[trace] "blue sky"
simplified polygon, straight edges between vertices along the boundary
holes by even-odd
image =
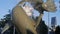
[[[0,0],[0,19],[3,18],[4,15],[7,14],[9,9],[12,10],[15,5],[16,7],[16,4],[21,0]],[[60,0],[55,0],[55,3],[57,7],[57,11],[55,13],[51,13],[50,11],[49,15],[50,17],[49,18],[50,22],[49,20],[49,25],[51,22],[51,17],[57,16],[56,17],[57,21],[57,25],[60,25],[60,9],[59,11],[60,8],[58,7],[59,5],[58,1]],[[48,12],[44,12],[43,20],[45,20],[45,22],[48,26]],[[39,13],[34,12],[37,14]]]

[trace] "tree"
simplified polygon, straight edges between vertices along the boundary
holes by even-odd
[[[4,27],[5,23],[5,19],[1,19],[0,23],[0,27]]]
[[[48,28],[44,21],[41,19],[41,21],[38,27],[37,28],[37,32],[40,34],[48,34]],[[38,20],[38,17],[37,18]]]
[[[57,26],[55,32],[55,34],[60,34],[60,26]]]
[[[9,14],[6,14],[2,20],[1,18],[0,25],[3,29],[2,31],[5,29],[7,31],[4,31],[4,34],[6,33],[7,34],[9,30],[11,34],[13,30],[13,27],[11,17],[10,11],[9,9]],[[3,27],[8,27],[4,25],[8,24],[9,28],[6,29]]]

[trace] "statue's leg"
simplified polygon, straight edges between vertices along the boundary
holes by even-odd
[[[33,32],[33,34],[37,34],[37,33],[36,29],[31,28],[33,29],[29,30]]]
[[[34,26],[32,26],[27,30],[30,30],[33,34],[37,34],[37,32]]]
[[[41,21],[42,18],[44,14],[40,14],[40,16],[38,18],[37,23],[35,27],[37,28],[37,27]]]
[[[27,34],[27,33],[26,29],[22,28],[20,30],[22,34]]]
[[[20,26],[21,27],[16,26],[16,31],[17,29],[18,34],[27,34],[27,31],[24,27]]]

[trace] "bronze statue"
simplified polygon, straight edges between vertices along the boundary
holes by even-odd
[[[12,17],[13,21],[13,24],[15,24],[15,26],[19,31],[20,32],[21,30],[22,34],[27,34],[26,30],[30,30],[32,33],[37,34],[38,34],[36,30],[36,29],[40,22],[44,14],[43,13],[44,11],[51,12],[55,12],[56,8],[54,3],[53,0],[47,0],[45,3],[41,0],[30,0],[32,1],[28,0],[23,0],[17,4],[13,9],[13,15],[12,13],[13,17],[12,15],[13,19]],[[23,9],[20,5],[24,3],[25,2],[30,2],[31,4],[35,4],[33,5],[34,9],[38,10],[40,12],[40,16],[38,18],[37,22],[36,22],[32,19],[28,17]]]

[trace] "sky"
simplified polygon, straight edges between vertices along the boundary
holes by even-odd
[[[0,0],[0,19],[3,18],[3,17],[6,13],[7,15],[10,8],[11,11],[16,5],[16,3],[17,5],[20,0]],[[59,6],[59,2],[58,4],[59,0],[55,0],[55,3],[57,7],[57,11],[54,13],[49,12],[49,25],[51,25],[51,17],[56,17],[56,20],[58,21],[56,21],[58,26],[59,24],[60,26],[60,12],[59,8],[60,10]],[[48,12],[44,12],[43,20],[44,20],[46,25],[48,25]],[[38,15],[39,14],[36,10],[35,12],[36,14],[34,15]]]

